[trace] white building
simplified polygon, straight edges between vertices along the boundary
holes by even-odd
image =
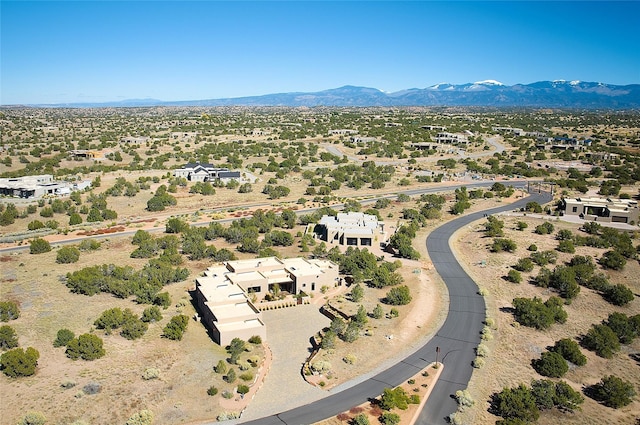
[[[27,176],[12,178],[0,178],[0,195],[12,197],[25,198],[39,198],[45,195],[58,196],[65,196],[76,190],[83,190],[91,184],[91,181],[74,182],[54,181],[53,175],[41,175]]]
[[[347,213],[338,213],[336,217],[327,215],[320,218],[319,225],[322,239],[331,243],[334,241],[341,245],[356,246],[372,246],[377,234],[382,234],[384,229],[384,223],[378,221],[376,216],[366,214],[358,212],[351,212]]]
[[[201,182],[223,180],[240,179],[241,175],[239,171],[231,171],[227,168],[220,168],[207,163],[189,163],[179,169],[174,170],[174,177],[185,177],[188,181]]]
[[[212,332],[215,341],[221,345],[228,345],[231,340],[236,337],[246,340],[256,334],[266,341],[266,329],[261,313],[248,297],[253,296],[261,300],[266,294],[275,292],[276,284],[280,291],[292,294],[307,293],[316,293],[322,290],[323,286],[332,287],[340,284],[338,265],[328,260],[299,258],[281,259],[274,257],[262,258],[232,261],[212,266],[205,271],[203,276],[196,279],[196,287],[194,294],[197,308],[203,324]]]

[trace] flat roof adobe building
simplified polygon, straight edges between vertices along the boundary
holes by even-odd
[[[587,220],[606,222],[613,222],[633,224],[637,224],[640,212],[637,201],[626,199],[618,199],[591,197],[582,197],[580,198],[566,198],[562,199],[562,207],[565,215],[570,215],[579,216]]]
[[[350,212],[348,213],[338,213],[336,217],[325,215],[320,219],[319,224],[322,239],[330,243],[335,242],[341,245],[356,246],[372,246],[377,233],[382,233],[384,228],[384,223],[378,221],[376,216],[357,212]]]
[[[203,324],[211,331],[215,342],[221,345],[228,345],[232,339],[237,337],[246,340],[256,334],[266,341],[266,328],[260,312],[248,297],[254,294],[259,301],[277,285],[284,291],[293,294],[319,292],[323,286],[332,287],[340,283],[338,265],[328,260],[322,260],[301,258],[279,259],[275,257],[262,258],[232,261],[212,266],[205,271],[204,276],[196,278],[196,287],[194,293],[195,303]]]

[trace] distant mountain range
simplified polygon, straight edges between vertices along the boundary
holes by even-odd
[[[300,92],[269,94],[260,96],[184,101],[162,101],[154,99],[138,99],[101,103],[77,103],[50,105],[32,105],[54,107],[125,107],[148,106],[275,106],[298,107],[333,106],[337,107],[410,106],[431,106],[534,107],[592,109],[633,109],[640,108],[640,83],[623,86],[592,82],[556,80],[508,86],[494,80],[486,80],[477,82],[458,85],[443,83],[420,89],[415,88],[389,93],[373,88],[348,86],[316,92]]]

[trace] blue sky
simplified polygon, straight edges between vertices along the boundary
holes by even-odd
[[[459,1],[449,2],[317,1],[253,2],[179,1],[75,1],[1,1],[0,104],[25,104],[112,101],[137,98],[154,98],[162,100],[186,100],[244,96],[297,91],[317,91],[347,85],[369,86],[388,91],[426,87],[440,82],[463,83],[495,78],[507,85],[557,79],[595,81],[617,84],[640,83],[640,18],[640,2],[561,2]]]

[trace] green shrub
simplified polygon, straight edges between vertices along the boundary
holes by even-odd
[[[230,383],[234,383],[237,378],[237,376],[235,370],[232,368],[231,368],[224,377],[225,382]]]
[[[554,228],[553,224],[549,222],[546,222],[542,224],[535,227],[535,233],[542,235],[550,234],[554,232]]]
[[[68,344],[65,353],[68,357],[74,360],[81,358],[90,361],[103,357],[105,355],[105,351],[103,348],[103,340],[96,335],[92,334],[83,334],[73,339]]]
[[[529,258],[520,258],[517,263],[513,266],[514,269],[521,272],[530,272],[533,270],[534,266],[533,261]]]
[[[410,303],[412,299],[410,292],[409,287],[405,285],[393,288],[388,291],[384,300],[387,304],[394,305],[405,305]]]
[[[214,371],[219,374],[223,374],[227,372],[227,368],[226,364],[227,363],[222,360],[219,360],[216,366],[214,366]]]
[[[572,412],[578,409],[584,400],[580,393],[572,389],[566,382],[562,381],[555,383],[550,380],[542,379],[544,380],[536,380],[532,382],[531,392],[535,400],[536,404],[540,410],[547,410],[556,408],[563,412]]]
[[[370,425],[370,421],[366,415],[361,413],[361,414],[356,415],[351,421],[353,425]]]
[[[207,394],[210,396],[214,396],[218,393],[218,389],[214,386],[212,386],[207,389]]]
[[[572,241],[570,240],[561,240],[558,245],[556,249],[560,252],[567,253],[575,253],[575,247]]]
[[[74,263],[78,261],[80,256],[80,252],[77,247],[71,246],[64,246],[57,252],[56,262],[60,264],[67,264]]]
[[[594,352],[599,356],[607,359],[612,358],[614,353],[620,350],[620,344],[617,335],[609,326],[602,324],[594,324],[589,330],[582,340],[582,345],[586,348]]]
[[[239,378],[244,381],[250,382],[248,381],[253,381],[254,377],[253,373],[247,372],[246,373],[240,374]]]
[[[148,323],[153,322],[157,322],[161,320],[162,320],[162,315],[160,310],[158,306],[152,306],[145,309],[142,314],[141,320]]]
[[[178,315],[171,318],[170,322],[167,324],[163,330],[163,337],[173,340],[181,340],[186,329],[188,325],[189,320],[188,316],[184,315]]]
[[[540,414],[539,409],[536,403],[536,400],[531,391],[526,385],[521,384],[517,387],[513,388],[505,388],[501,391],[492,395],[491,400],[491,411],[495,414],[504,418],[506,423],[515,424],[525,424],[537,421]]]
[[[246,394],[248,393],[250,389],[249,386],[242,384],[241,384],[237,386],[237,392],[242,395]]]
[[[622,313],[614,312],[608,315],[608,319],[602,322],[611,329],[616,335],[621,344],[630,344],[640,334],[640,315],[629,317]]]
[[[542,353],[541,358],[532,362],[534,369],[540,374],[547,377],[560,378],[568,371],[568,365],[563,356],[556,352],[552,351],[547,351]]]
[[[393,389],[389,388],[385,388],[381,397],[380,402],[380,407],[383,409],[388,411],[394,408],[397,408],[401,410],[407,410],[410,399],[403,388],[397,387]]]
[[[254,335],[248,339],[248,342],[255,345],[258,345],[262,343],[262,340],[260,336],[258,335]]]
[[[511,270],[510,269],[506,277],[506,280],[513,283],[519,283],[522,281],[522,277],[519,271],[515,270]]]
[[[58,330],[56,339],[54,340],[53,345],[55,347],[67,346],[68,343],[75,338],[75,334],[71,331],[68,329],[63,328],[63,329]]]
[[[622,270],[626,264],[626,259],[619,251],[614,250],[612,251],[608,251],[603,254],[599,261],[602,266],[607,269],[618,270]]]
[[[491,251],[496,253],[504,251],[509,252],[514,252],[517,247],[516,243],[512,240],[504,238],[496,238],[491,246]]]
[[[633,301],[635,297],[633,292],[626,286],[622,284],[617,284],[606,287],[603,294],[605,299],[609,302],[617,306],[623,306]]]
[[[40,412],[30,412],[23,416],[17,425],[44,425],[47,420],[45,416]]]
[[[559,354],[566,360],[578,366],[582,366],[586,364],[587,360],[586,356],[581,352],[579,346],[577,342],[567,338],[558,340],[555,344],[550,350],[555,352]]]
[[[15,329],[8,325],[0,326],[0,349],[3,350],[14,348],[18,346],[18,338]]]
[[[79,245],[80,252],[81,251],[90,251],[99,249],[101,245],[101,243],[93,239],[84,239]]]
[[[400,417],[398,414],[389,412],[385,412],[379,417],[379,421],[384,425],[398,425],[400,422]]]
[[[624,380],[613,375],[603,377],[601,381],[590,388],[587,392],[591,397],[609,407],[617,409],[630,404],[636,392],[632,383]]]
[[[134,318],[128,321],[123,325],[120,335],[127,339],[132,340],[140,338],[145,334],[148,328],[148,324],[140,319]]]
[[[45,240],[40,238],[36,238],[30,242],[30,253],[33,254],[38,254],[45,253],[51,251],[51,247],[49,242]]]
[[[557,258],[557,254],[553,251],[546,250],[548,251],[533,252],[529,258],[535,263],[540,266],[544,266],[551,263],[552,264],[556,262]]]
[[[536,328],[541,330],[549,328],[554,322],[562,323],[566,322],[567,314],[562,307],[563,302],[557,297],[551,297],[545,302],[535,296],[533,299],[521,298],[515,298],[513,301],[515,320],[522,325]]]
[[[17,303],[13,301],[0,301],[0,322],[7,322],[11,320],[14,320],[18,318],[20,314],[19,308]]]
[[[28,225],[28,230],[37,230],[45,227],[44,223],[38,220],[33,220],[35,221],[31,221]]]
[[[26,350],[19,348],[15,348],[3,353],[0,357],[0,363],[2,368],[2,372],[6,375],[13,378],[24,376],[30,376],[34,374],[40,354],[37,350],[29,346]]]

